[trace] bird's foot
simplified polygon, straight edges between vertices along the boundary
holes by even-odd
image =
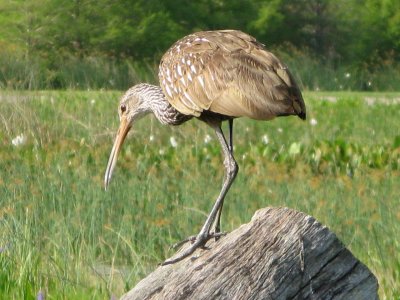
[[[196,240],[197,236],[193,235],[194,236],[190,236],[185,239],[178,242],[174,244],[169,247],[170,251],[172,249],[174,249],[174,250],[180,247],[186,243],[189,242],[193,244]]]
[[[189,237],[179,242],[172,245],[171,245],[169,249],[176,249],[180,247],[186,243],[189,242],[192,244],[197,240],[199,236],[192,235],[194,236],[189,236]],[[216,232],[214,233],[210,233],[203,239],[205,240],[204,244],[210,239],[215,238],[215,242],[216,241],[222,236],[224,236],[228,233],[224,232]]]
[[[168,259],[161,264],[162,265],[174,264],[175,263],[182,260],[192,254],[196,249],[201,248],[206,248],[205,245],[207,241],[213,238],[218,238],[222,236],[226,235],[226,232],[218,232],[216,233],[200,234],[197,236],[191,236],[171,246],[171,248],[175,249],[183,245],[188,242],[191,242],[191,245],[177,256],[173,258],[169,259]]]

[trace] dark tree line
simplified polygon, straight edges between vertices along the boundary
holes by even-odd
[[[103,57],[118,60],[124,60],[156,62],[167,48],[176,40],[193,31],[230,28],[243,30],[253,35],[270,48],[293,55],[300,52],[330,65],[334,68],[339,65],[361,66],[373,69],[383,61],[400,62],[400,1],[396,0],[199,0],[66,0],[3,0],[0,4],[0,52],[18,53],[26,57],[40,57],[50,69],[63,57]]]

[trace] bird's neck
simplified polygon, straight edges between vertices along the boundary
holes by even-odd
[[[190,119],[192,117],[183,114],[176,110],[167,100],[160,86],[146,84],[146,93],[145,98],[148,102],[148,106],[150,110],[162,124],[167,125],[178,125]]]

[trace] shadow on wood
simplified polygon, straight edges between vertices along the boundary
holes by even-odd
[[[241,226],[216,242],[208,241],[208,250],[197,250],[193,256],[173,265],[161,266],[137,284],[138,285],[121,298],[125,300],[142,299],[308,299],[378,299],[378,285],[375,276],[345,248],[336,236],[312,217],[287,208],[265,208],[256,212],[250,223]]]

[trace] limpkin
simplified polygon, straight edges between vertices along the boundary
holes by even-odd
[[[300,90],[288,68],[273,54],[253,37],[240,31],[232,30],[220,30],[198,32],[187,36],[176,42],[162,57],[159,68],[159,86],[143,83],[135,85],[124,94],[120,102],[118,111],[120,124],[105,172],[105,187],[109,184],[121,146],[134,122],[152,112],[163,125],[179,125],[193,118],[199,119],[213,128],[220,143],[224,157],[225,175],[220,193],[205,223],[197,236],[187,239],[192,241],[191,245],[176,257],[165,261],[164,265],[174,263],[190,255],[199,247],[203,247],[210,238],[220,236],[220,219],[224,199],[238,172],[238,166],[233,155],[233,119],[240,117],[247,117],[257,120],[269,120],[281,116],[297,115],[302,119],[306,119],[306,109]],[[229,141],[226,140],[221,127],[223,121],[229,121]]]

